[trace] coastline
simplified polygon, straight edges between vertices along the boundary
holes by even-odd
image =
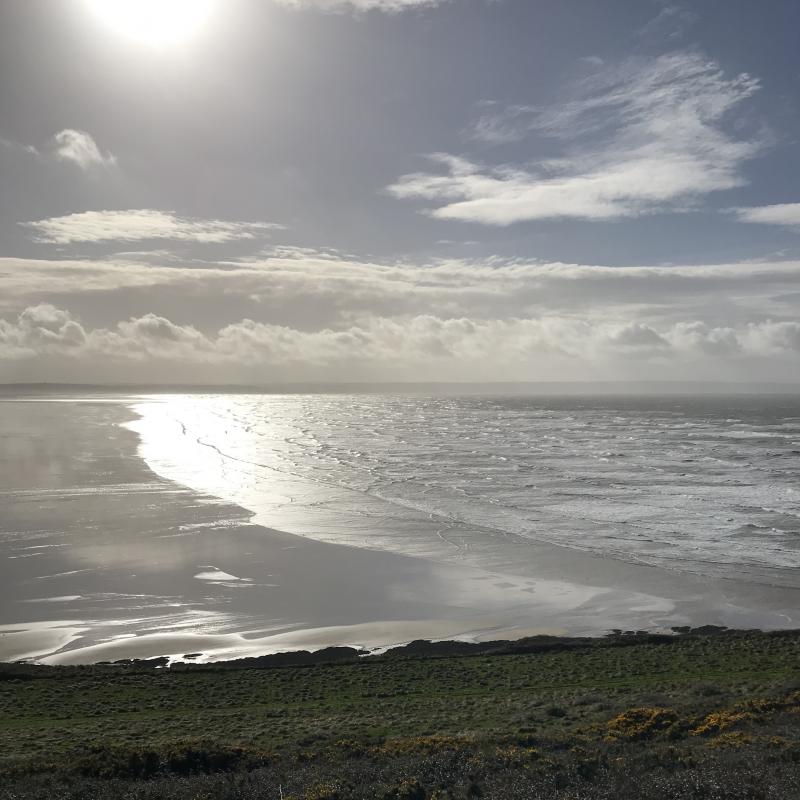
[[[720,626],[707,625],[698,627],[675,626],[669,632],[625,631],[616,629],[604,635],[576,636],[541,633],[521,635],[517,638],[476,640],[454,639],[419,639],[395,645],[373,649],[344,645],[330,645],[317,649],[283,650],[228,659],[202,660],[202,653],[190,653],[177,660],[165,656],[121,658],[117,660],[68,663],[54,662],[0,661],[0,681],[5,679],[89,674],[108,669],[112,675],[120,671],[146,674],[164,670],[175,673],[239,671],[252,669],[267,670],[284,668],[383,663],[389,661],[445,659],[467,657],[536,656],[556,653],[620,650],[643,647],[680,645],[688,641],[731,640],[757,639],[766,643],[779,640],[796,640],[800,634],[800,629],[785,629],[766,631],[755,629],[732,629]]]
[[[799,606],[797,590],[710,579],[595,556],[556,546],[524,541],[504,551],[503,561],[484,568],[354,546],[350,542],[330,543],[253,524],[252,512],[157,476],[139,455],[139,437],[123,425],[134,418],[121,397],[118,402],[74,401],[36,404],[34,425],[23,401],[4,404],[6,429],[13,432],[27,457],[25,475],[9,459],[0,466],[0,488],[8,513],[1,537],[3,601],[0,622],[0,662],[27,659],[55,665],[165,656],[197,662],[342,646],[379,650],[421,639],[476,641],[512,640],[539,634],[601,635],[614,628],[656,631],[687,624],[769,629],[798,627],[788,611]],[[24,450],[25,436],[37,443]]]

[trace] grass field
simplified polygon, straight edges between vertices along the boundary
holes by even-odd
[[[465,797],[593,797],[780,798],[800,796],[800,632],[727,632],[714,635],[683,634],[664,642],[619,636],[546,652],[413,657],[400,653],[343,663],[263,668],[155,669],[144,665],[46,669],[16,668],[0,673],[0,800],[32,797],[230,798]]]

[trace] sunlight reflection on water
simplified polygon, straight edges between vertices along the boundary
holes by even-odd
[[[130,424],[142,437],[141,454],[157,472],[199,490],[223,497],[254,511],[260,523],[324,540],[420,555],[480,561],[488,544],[496,551],[507,537],[524,537],[629,560],[743,577],[749,568],[800,568],[800,421],[795,398],[769,401],[738,398],[650,399],[465,398],[307,395],[151,397],[135,406],[142,419]]]

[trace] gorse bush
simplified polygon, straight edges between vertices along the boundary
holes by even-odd
[[[643,739],[667,732],[672,730],[678,721],[678,715],[673,709],[663,708],[645,708],[630,709],[618,715],[609,721],[606,725],[607,737],[614,739]]]

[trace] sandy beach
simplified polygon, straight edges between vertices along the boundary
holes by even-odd
[[[164,655],[201,661],[344,644],[377,649],[421,638],[498,639],[538,633],[602,634],[613,628],[662,630],[674,625],[722,624],[732,627],[796,628],[800,591],[761,583],[715,579],[593,556],[566,548],[529,541],[510,544],[492,569],[314,540],[253,524],[250,511],[155,476],[138,454],[138,436],[124,426],[135,418],[128,400],[93,399],[34,402],[5,399],[0,410],[0,661],[25,659],[57,664],[85,663]]]

